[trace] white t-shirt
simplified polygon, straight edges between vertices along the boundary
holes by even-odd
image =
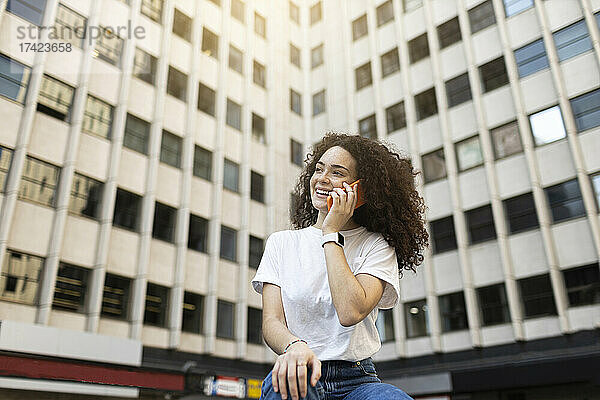
[[[353,326],[345,327],[340,324],[331,296],[328,280],[324,250],[320,243],[322,233],[320,229],[311,226],[303,229],[279,231],[271,234],[267,241],[264,253],[256,274],[252,281],[253,288],[261,295],[264,282],[280,286],[284,311],[288,329],[294,335],[306,341],[319,360],[338,360],[357,361],[371,356],[380,349],[381,343],[375,324],[379,307],[383,309],[391,308],[397,303],[399,296],[399,275],[395,249],[389,245],[380,233],[369,232],[362,226],[351,230],[341,231],[345,239],[344,252],[349,265],[354,275],[365,273],[376,277],[386,282],[383,295],[379,303],[364,320]]]

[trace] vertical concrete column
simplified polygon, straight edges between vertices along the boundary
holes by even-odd
[[[151,125],[148,151],[147,172],[145,186],[145,191],[142,201],[140,220],[140,240],[139,244],[135,278],[132,285],[131,317],[129,337],[140,341],[142,332],[147,286],[147,276],[149,263],[155,205],[158,166],[159,162],[164,116],[164,110],[169,64],[169,55],[172,30],[174,7],[174,0],[165,0],[163,4],[161,48],[157,69],[157,75],[156,96],[154,106],[154,117]]]
[[[24,107],[19,124],[17,136],[17,141],[13,153],[11,163],[11,167],[6,177],[4,197],[0,211],[0,265],[1,267],[6,251],[7,243],[16,204],[20,182],[23,170],[32,129],[33,121],[36,111],[37,100],[41,84],[47,52],[36,52],[25,99]],[[46,4],[46,8],[41,26],[51,26],[54,20],[58,4],[58,0],[49,0]],[[49,42],[49,31],[46,30],[40,33],[39,43],[45,43]]]
[[[423,171],[417,128],[417,118],[415,104],[411,82],[409,54],[405,31],[405,17],[401,12],[403,8],[401,0],[394,0],[393,4],[398,16],[395,21],[396,40],[398,44],[401,68],[402,83],[404,90],[404,102],[410,151],[414,168],[420,171]],[[433,352],[442,352],[441,339],[441,322],[439,316],[439,305],[435,285],[432,252],[431,245],[426,251],[423,265],[418,273],[424,274],[425,287],[426,291],[426,300],[430,311],[428,315],[431,329],[430,338]],[[417,180],[417,188],[421,196],[425,199],[424,184],[423,180]],[[404,354],[408,353],[404,343]],[[427,229],[431,237],[431,230]]]
[[[499,185],[495,167],[493,147],[482,97],[483,92],[478,69],[475,63],[475,57],[472,40],[469,28],[469,21],[466,6],[463,0],[459,0],[459,17],[462,39],[465,49],[468,73],[479,133],[488,187],[495,229],[502,263],[505,286],[508,292],[517,293],[514,271],[508,238],[508,231],[504,209],[500,195]],[[524,339],[522,320],[522,314],[518,297],[508,295],[508,300],[514,336],[516,340]]]
[[[453,207],[453,217],[456,228],[458,250],[469,329],[473,347],[481,347],[481,334],[477,300],[474,288],[470,259],[468,251],[468,237],[466,223],[460,193],[455,150],[450,131],[450,124],[445,86],[443,81],[439,56],[439,46],[436,29],[433,25],[432,5],[429,0],[424,0],[423,5],[427,28],[427,36],[430,49],[430,56],[432,65],[434,82],[445,157],[448,168],[447,175]]]
[[[600,66],[600,29],[599,25],[600,23],[600,19],[594,14],[592,5],[590,0],[581,0],[581,5],[586,23],[591,39],[596,59],[596,61]],[[596,14],[600,12],[600,11],[597,11]]]
[[[88,91],[89,78],[91,69],[93,51],[97,39],[92,37],[90,41],[84,40],[84,45],[81,57],[81,64],[79,72],[79,85],[75,92],[66,149],[56,194],[56,207],[53,218],[47,255],[42,273],[37,312],[36,323],[46,325],[49,319],[54,293],[59,262],[65,227],[76,160]],[[99,14],[102,1],[92,2],[87,26],[98,26]]]
[[[195,138],[197,115],[197,107],[199,91],[198,76],[201,54],[202,25],[203,17],[200,2],[195,2],[194,13],[192,18],[191,37],[192,56],[190,62],[190,71],[187,83],[187,96],[185,129],[182,150],[182,171],[180,197],[180,205],[177,211],[175,239],[176,254],[173,286],[170,291],[168,304],[169,308],[168,318],[169,336],[169,348],[175,348],[179,347],[181,335],[182,320],[185,286],[186,260],[189,229],[191,194],[191,184],[192,180],[195,146]]]
[[[250,97],[252,81],[252,57],[255,39],[254,26],[254,0],[247,0],[245,4],[246,12],[246,39],[243,66],[244,92],[242,106],[242,131],[241,152],[242,156],[241,171],[241,227],[238,233],[238,240],[237,257],[239,268],[235,317],[235,335],[237,343],[237,358],[244,358],[246,354],[247,342],[248,277],[249,273],[248,263],[249,257],[249,241],[250,207],[252,139],[252,101]]]
[[[226,76],[228,70],[229,34],[231,27],[230,2],[224,0],[221,4],[221,36],[219,40],[219,74],[215,110],[215,114],[217,129],[215,139],[215,146],[213,154],[214,170],[213,183],[214,181],[208,244],[209,262],[207,273],[207,294],[205,300],[204,324],[205,330],[205,353],[210,354],[214,353],[215,347],[217,321],[218,281],[218,276],[220,257],[220,237],[221,233],[223,180],[226,107],[226,96],[228,84]]]
[[[99,221],[100,225],[93,270],[90,277],[87,312],[86,331],[97,332],[99,322],[110,240],[116,196],[117,176],[119,169],[128,104],[128,99],[135,52],[135,36],[125,39],[123,52],[119,91],[117,103],[114,109],[111,131],[111,144],[107,171],[102,198]],[[129,15],[131,26],[137,26],[141,0],[131,0]]]
[[[370,57],[373,86],[373,100],[375,111],[377,135],[377,139],[384,140],[387,136],[387,128],[385,111],[382,102],[381,84],[382,80],[382,71],[378,35],[378,28],[376,16],[375,0],[369,0],[367,4],[367,14],[368,36],[370,52]]]
[[[350,132],[358,132],[358,122],[356,119],[356,113],[354,105],[355,91],[354,71],[352,67],[352,62],[351,49],[353,41],[352,40],[352,30],[351,21],[349,20],[350,2],[341,0],[340,0],[339,8],[342,20],[344,24],[342,27],[343,38],[342,42],[344,57],[345,73],[346,105],[347,109],[346,118],[347,127]]]

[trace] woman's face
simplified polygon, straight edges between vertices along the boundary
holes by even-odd
[[[310,181],[310,190],[313,207],[321,211],[327,212],[327,198],[329,193],[334,187],[343,188],[344,181],[349,184],[354,182],[357,178],[356,161],[348,151],[339,146],[335,146],[330,148],[324,153],[316,164],[316,167]]]

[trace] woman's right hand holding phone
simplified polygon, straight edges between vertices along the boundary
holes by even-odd
[[[307,376],[308,368],[312,368],[312,375],[310,378],[310,384],[314,387],[321,376],[321,362],[307,344],[302,342],[297,342],[290,346],[286,352],[278,356],[272,371],[272,384],[275,392],[280,392],[282,399],[287,399],[288,395],[294,400],[307,396]]]

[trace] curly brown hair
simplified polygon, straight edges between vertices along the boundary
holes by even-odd
[[[416,271],[415,267],[423,262],[423,251],[429,244],[429,236],[425,226],[424,216],[426,205],[416,189],[415,178],[420,172],[414,169],[409,157],[402,158],[392,145],[360,136],[333,132],[327,132],[320,142],[315,144],[304,160],[305,166],[297,181],[294,191],[295,200],[291,210],[291,222],[294,229],[301,229],[316,224],[319,211],[312,206],[310,187],[310,180],[321,157],[330,147],[339,146],[349,152],[356,161],[357,169],[357,179],[361,179],[361,194],[367,203],[354,210],[352,218],[357,224],[365,227],[368,231],[381,233],[390,246],[394,247],[400,272],[407,270]]]

